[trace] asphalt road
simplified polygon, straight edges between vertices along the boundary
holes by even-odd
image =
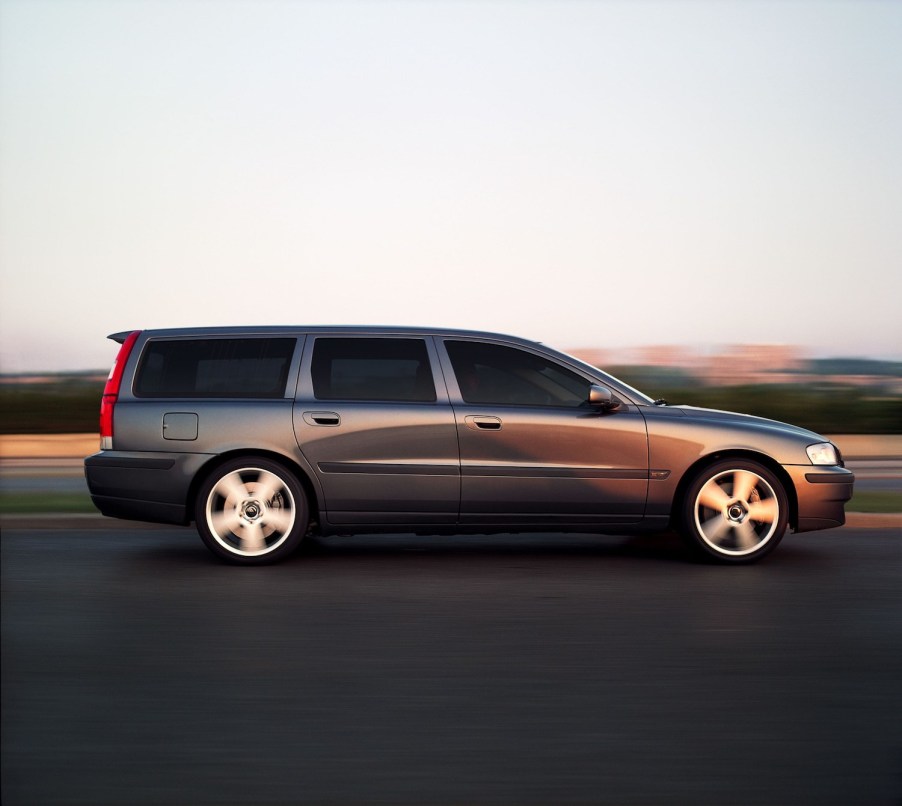
[[[279,566],[251,569],[222,566],[208,554],[192,530],[121,527],[102,531],[3,529],[2,541],[2,801],[5,806],[51,804],[471,804],[899,804],[902,796],[902,542],[899,532],[845,530],[787,537],[773,558],[753,567],[727,568],[690,564],[675,541],[561,536],[423,538],[394,536],[329,540]]]

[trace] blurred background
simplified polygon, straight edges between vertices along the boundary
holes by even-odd
[[[423,324],[509,332],[566,349],[599,350],[607,365],[675,363],[659,348],[654,356],[622,352],[652,345],[682,348],[691,358],[730,351],[719,372],[755,377],[774,355],[784,371],[810,359],[844,357],[902,360],[902,231],[897,224],[902,203],[902,6],[893,2],[506,2],[398,2],[87,0],[1,0],[0,5],[0,370],[9,373],[106,369],[116,353],[106,334],[127,329],[185,325],[310,323]],[[746,354],[726,345],[763,345]]]

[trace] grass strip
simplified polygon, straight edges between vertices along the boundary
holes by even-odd
[[[854,493],[853,499],[846,504],[846,511],[851,512],[876,513],[891,513],[902,512],[902,493],[890,491],[862,491]]]
[[[47,493],[31,492],[18,493],[2,492],[0,496],[0,514],[89,513],[98,513],[88,495],[81,493],[69,493],[51,492]]]

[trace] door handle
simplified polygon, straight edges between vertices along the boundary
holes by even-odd
[[[502,429],[502,422],[500,418],[495,416],[469,415],[465,417],[466,425],[475,430],[491,430],[496,431]]]
[[[307,424],[317,426],[338,426],[340,423],[340,415],[334,412],[324,411],[309,411],[303,413],[303,419]]]

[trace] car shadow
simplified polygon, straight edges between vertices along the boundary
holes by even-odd
[[[689,550],[675,532],[665,532],[629,536],[561,533],[468,535],[437,535],[391,534],[307,537],[296,553],[281,562],[264,568],[321,565],[358,560],[390,561],[394,563],[441,561],[449,557],[499,560],[562,559],[633,560],[691,566],[712,566]],[[178,541],[164,540],[158,545],[144,545],[139,552],[145,561],[186,567],[235,568],[213,556],[202,544],[195,534],[187,535],[180,531]],[[755,565],[774,562],[782,566],[795,566],[816,561],[817,553],[811,546],[788,536],[772,555]]]
[[[315,564],[367,558],[403,562],[412,558],[439,560],[446,557],[501,558],[625,558],[674,563],[693,564],[697,561],[675,533],[636,536],[561,534],[556,533],[428,536],[408,534],[307,537],[297,552],[277,565]],[[198,566],[229,567],[206,550],[197,538],[185,540],[180,534],[179,542],[165,541],[157,546],[143,546],[140,552],[146,560]]]
[[[535,534],[458,535],[449,536],[389,535],[339,536],[307,538],[295,557],[302,558],[353,556],[404,556],[414,553],[436,556],[499,555],[569,556],[574,555],[624,557],[646,556],[652,558],[686,561],[688,555],[679,537],[668,533],[639,536],[591,535],[547,533]]]

